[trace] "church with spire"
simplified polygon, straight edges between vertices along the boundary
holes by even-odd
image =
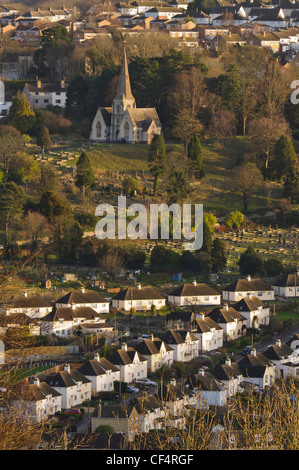
[[[126,53],[124,48],[123,60],[119,79],[118,88],[111,107],[99,107],[93,121],[90,136],[91,142],[109,142],[136,143],[143,143],[150,144],[155,134],[161,134],[162,128],[157,112],[155,108],[137,108],[134,96],[132,95]]]

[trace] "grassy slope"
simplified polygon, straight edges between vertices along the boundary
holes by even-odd
[[[232,169],[238,161],[246,152],[246,137],[226,138],[222,142],[202,141],[203,155],[203,164],[206,176],[195,187],[192,198],[192,202],[203,203],[206,211],[217,211],[217,215],[225,214],[228,210],[242,210],[242,202],[229,193],[229,180]],[[56,154],[55,147],[50,150],[57,155],[53,156],[54,161],[63,158],[58,154],[63,150],[69,153],[70,159],[64,162],[64,167],[70,167],[75,165],[77,158],[83,150],[87,151],[91,158],[93,169],[108,170],[134,174],[135,171],[140,174],[148,168],[147,161],[149,145],[119,144],[99,144],[83,147],[79,144],[69,142],[64,146],[60,146]],[[249,207],[250,211],[275,206],[283,195],[281,189],[273,188],[268,199],[263,187],[252,199]],[[182,144],[169,144],[166,148],[170,151],[182,151]]]

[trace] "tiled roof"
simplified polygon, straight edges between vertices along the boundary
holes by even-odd
[[[142,287],[139,289],[136,287],[131,287],[121,291],[115,296],[113,300],[151,300],[164,299],[161,295],[155,288],[151,287]]]
[[[191,296],[212,296],[210,295],[217,296],[221,295],[214,289],[208,285],[204,283],[200,283],[195,285],[191,283],[189,284],[184,284],[173,290],[169,295],[174,296],[179,296],[177,297],[184,296],[188,297]]]

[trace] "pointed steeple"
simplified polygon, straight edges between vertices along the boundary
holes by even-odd
[[[131,90],[130,80],[129,76],[127,59],[126,52],[125,48],[124,47],[123,60],[120,74],[117,92],[114,99],[117,100],[134,100]]]

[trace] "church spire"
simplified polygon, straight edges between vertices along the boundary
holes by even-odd
[[[123,60],[120,74],[117,92],[114,99],[117,100],[134,100],[131,90],[130,80],[129,76],[127,59],[126,52],[125,48],[124,47]]]

